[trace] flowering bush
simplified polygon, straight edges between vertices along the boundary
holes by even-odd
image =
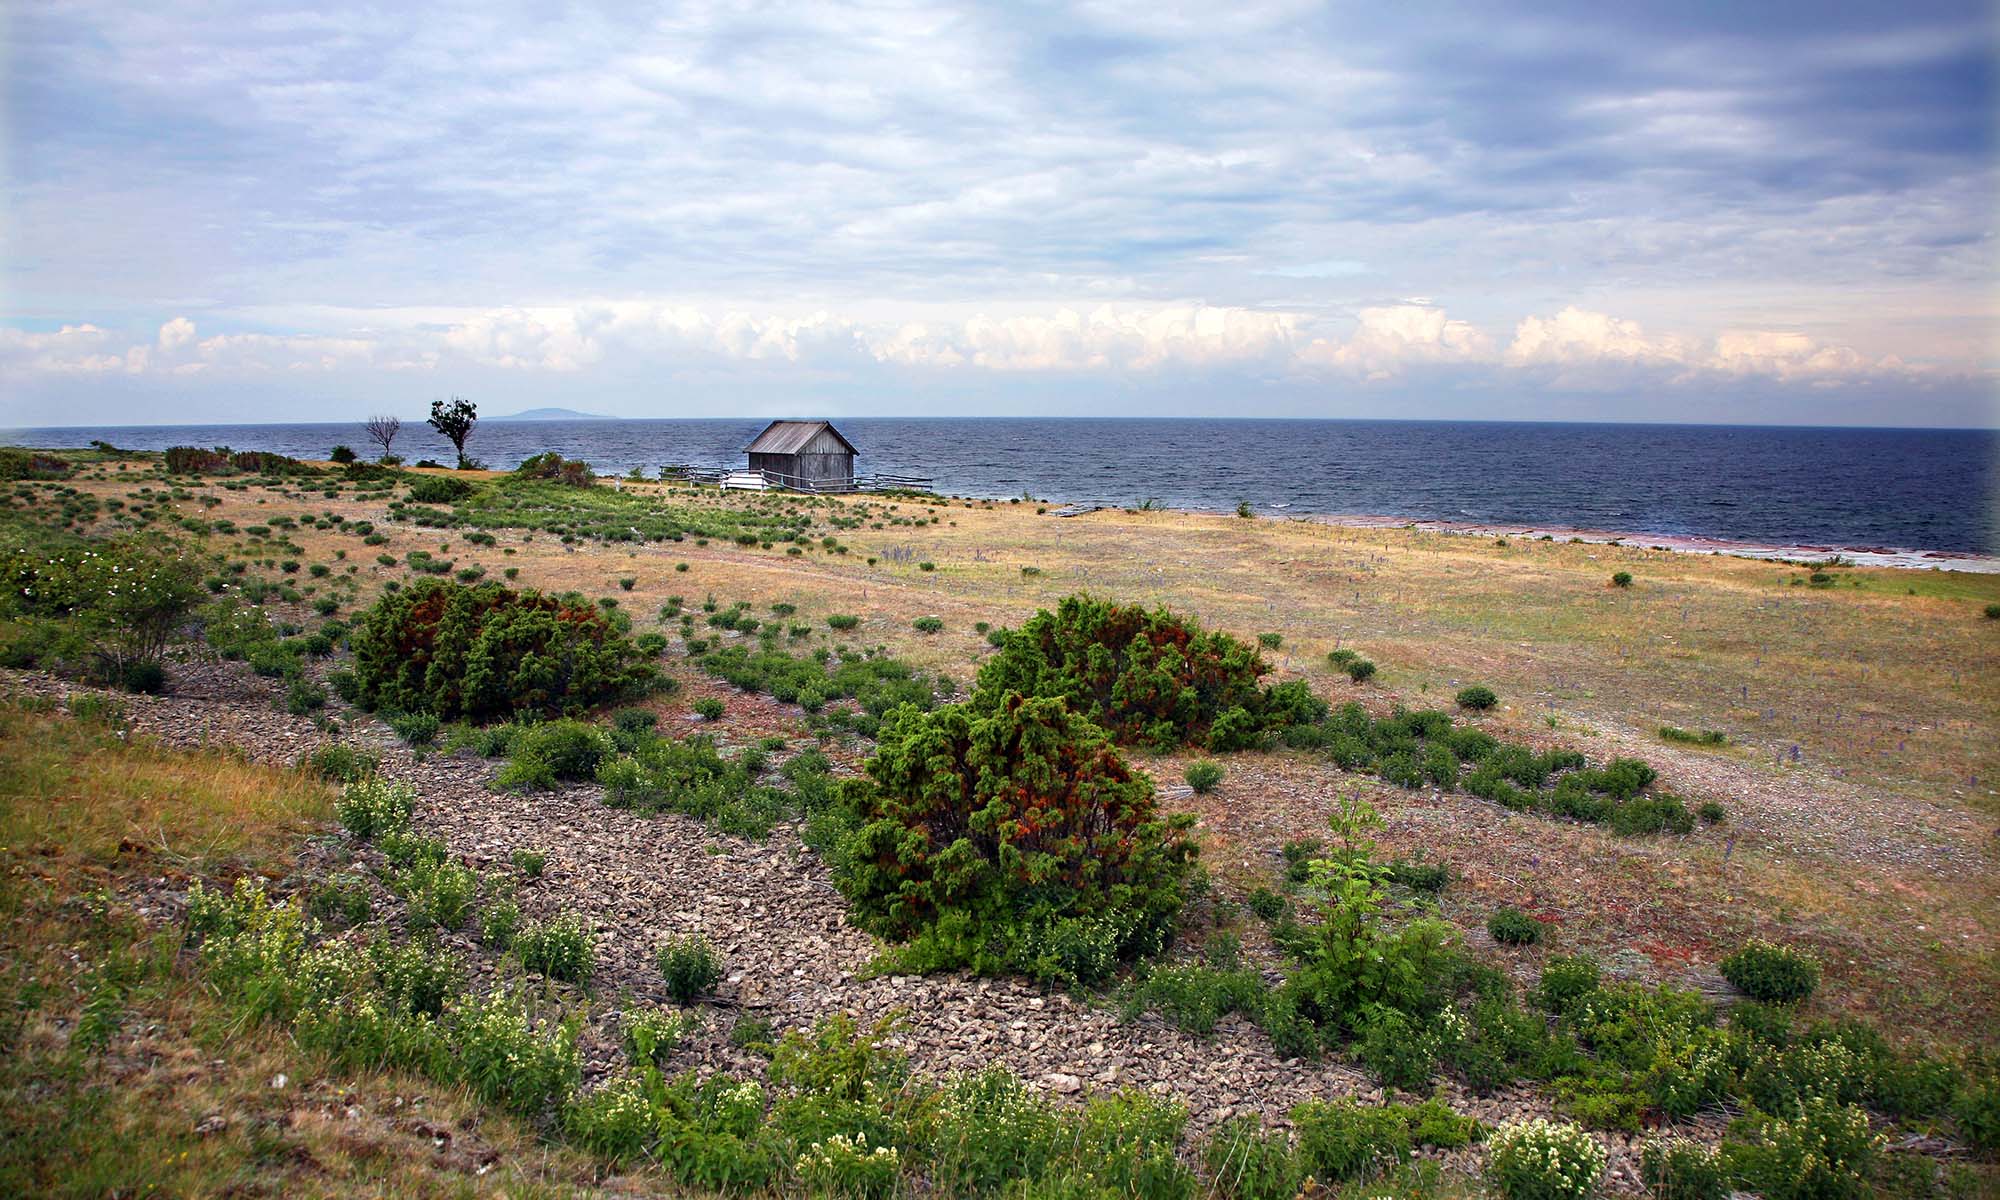
[[[681,1039],[701,1026],[699,1018],[689,1013],[640,1010],[626,1014],[623,1026],[623,1043],[628,1056],[635,1065],[660,1067]]]
[[[1538,1119],[1504,1126],[1492,1136],[1487,1173],[1490,1184],[1509,1200],[1578,1200],[1592,1194],[1608,1162],[1608,1153],[1594,1137],[1575,1126]]]
[[[587,979],[594,968],[594,953],[590,929],[580,914],[568,912],[547,921],[527,924],[514,935],[513,946],[527,969],[560,981],[580,983]]]
[[[1867,1114],[1861,1108],[1816,1096],[1800,1103],[1789,1118],[1767,1117],[1748,1142],[1726,1142],[1724,1153],[1733,1173],[1770,1200],[1839,1200],[1871,1194],[1869,1171],[1884,1140],[1872,1131]]]
[[[166,648],[204,594],[200,581],[204,572],[199,557],[171,544],[157,547],[128,541],[77,545],[56,549],[16,548],[0,560],[0,576],[7,598],[4,610],[51,622],[47,654],[107,682],[134,685],[152,682]]]
[[[836,1134],[807,1146],[794,1162],[794,1172],[817,1194],[873,1200],[889,1195],[895,1188],[901,1168],[900,1155],[895,1148],[887,1146],[870,1147],[865,1133],[851,1136]]]
[[[456,1073],[481,1099],[524,1115],[535,1116],[569,1096],[581,1076],[573,1024],[536,1023],[522,1001],[498,992],[483,998],[467,999],[448,1010],[446,1021],[455,1049]]]
[[[573,1100],[563,1113],[563,1126],[568,1135],[590,1153],[617,1164],[629,1163],[645,1155],[655,1135],[654,1110],[643,1080],[634,1075],[622,1075]]]
[[[1659,1200],[1723,1200],[1729,1193],[1727,1173],[1715,1152],[1685,1139],[1652,1140],[1643,1147],[1641,1158],[1641,1177]]]
[[[370,841],[394,830],[401,830],[407,826],[415,801],[415,791],[407,785],[391,783],[379,776],[367,775],[345,786],[336,804],[336,814],[342,825],[358,840]]]

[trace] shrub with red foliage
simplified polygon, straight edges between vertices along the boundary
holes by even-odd
[[[1025,698],[1017,693],[1001,697],[983,710],[956,704],[925,713],[904,707],[886,721],[865,783],[849,786],[846,800],[857,825],[841,845],[839,878],[857,923],[894,940],[917,939],[907,961],[920,970],[960,965],[983,971],[1023,970],[1046,979],[1083,983],[1107,973],[1118,957],[1158,951],[1167,941],[1197,849],[1186,837],[1191,816],[1160,817],[1149,779],[1127,767],[1103,733],[1060,698]]]
[[[257,451],[233,451],[226,447],[207,449],[190,446],[175,446],[164,451],[164,465],[170,474],[220,474],[235,471],[257,474],[266,473],[281,473],[305,469],[299,460],[278,453]]]
[[[1258,681],[1271,668],[1253,647],[1223,632],[1204,632],[1197,623],[1165,610],[1113,603],[1078,594],[1064,599],[1054,611],[1043,610],[1007,638],[1000,651],[979,671],[976,696],[996,697],[1009,693],[1063,697],[1073,709],[1105,728],[1116,742],[1167,749],[1189,742],[1228,751],[1253,744],[1264,729],[1298,720],[1310,723],[1326,711],[1299,683],[1264,691]]]
[[[610,616],[582,596],[553,596],[490,584],[471,586],[433,579],[382,597],[362,618],[352,635],[358,700],[365,708],[479,720],[501,718],[524,712],[547,716],[567,715],[647,690],[655,681],[655,668]]]

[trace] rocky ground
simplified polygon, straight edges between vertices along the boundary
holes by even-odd
[[[526,921],[574,910],[586,916],[597,935],[591,1018],[582,1039],[587,1077],[601,1077],[619,1065],[620,1014],[631,1006],[671,1007],[653,959],[668,936],[701,931],[723,952],[727,967],[702,1029],[676,1052],[680,1065],[756,1075],[766,1062],[729,1037],[737,1022],[763,1019],[780,1033],[841,1011],[865,1025],[896,1012],[902,1019],[895,1037],[920,1071],[940,1074],[1003,1065],[1053,1094],[1071,1096],[1129,1086],[1172,1095],[1187,1104],[1197,1132],[1242,1111],[1281,1123],[1288,1108],[1307,1099],[1386,1099],[1365,1073],[1345,1063],[1281,1059],[1263,1032],[1237,1015],[1203,1040],[1149,1015],[1125,1022],[1108,999],[1076,997],[1015,980],[877,975],[869,969],[880,945],[846,923],[844,904],[815,855],[783,825],[764,843],[715,834],[696,821],[672,814],[648,816],[605,807],[593,785],[528,796],[492,790],[497,764],[471,753],[416,755],[365,714],[342,713],[348,737],[383,755],[381,770],[419,793],[414,826],[443,839],[470,867],[504,871],[515,849],[541,850],[549,857],[542,877],[520,881],[517,898]],[[232,746],[260,760],[294,764],[327,738],[314,721],[276,710],[277,689],[231,663],[190,662],[176,666],[171,696],[121,696],[131,730],[183,748]],[[1452,1106],[1490,1123],[1550,1114],[1547,1100],[1524,1087],[1482,1097],[1445,1086]],[[78,685],[34,673],[5,672],[7,690],[67,700]],[[1613,1135],[1610,1184],[1621,1190],[1637,1187],[1637,1141]],[[450,940],[476,973],[491,976],[513,968],[463,932]],[[341,870],[353,851],[330,838],[302,855],[306,873]],[[1477,1147],[1447,1155],[1451,1165],[1472,1168]],[[1718,1137],[1720,1125],[1679,1131],[1698,1137]],[[385,891],[377,911],[399,910]]]

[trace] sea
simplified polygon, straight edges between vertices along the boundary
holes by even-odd
[[[963,496],[1227,511],[1246,501],[1261,514],[1502,529],[1608,531],[1637,538],[1709,539],[1760,546],[2000,557],[2000,431],[1374,420],[930,418],[850,418],[836,424],[859,451],[859,473],[927,477],[941,493]],[[655,473],[663,464],[743,465],[743,448],[765,424],[755,419],[482,421],[468,443],[468,454],[500,469],[547,449],[590,462],[600,474]],[[81,447],[97,439],[131,450],[194,445],[264,450],[322,460],[337,443],[370,451],[359,423],[321,423],[0,430],[0,442],[39,447]],[[452,461],[451,446],[420,421],[410,421],[395,444],[406,459]]]

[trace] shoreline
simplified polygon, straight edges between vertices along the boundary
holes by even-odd
[[[1253,507],[1259,520],[1282,520],[1355,529],[1402,529],[1476,537],[1536,539],[1618,546],[1700,556],[1719,555],[1765,561],[1807,564],[1837,557],[1852,566],[2000,574],[2000,554],[1812,543],[1768,543],[1713,535],[1641,533],[1526,522],[1514,524],[1413,518],[1381,514],[1291,512],[1287,506],[1266,504]],[[1127,510],[1131,506],[1112,502],[1062,501],[1102,510]],[[1228,516],[1224,510],[1190,508],[1165,510],[1192,516]],[[1000,502],[1011,498],[940,494],[945,497]]]
[[[1415,520],[1384,515],[1301,514],[1293,519],[1357,529],[1407,529],[1467,536],[1537,539],[1545,536],[1555,540],[1619,546],[1701,556],[1720,555],[1775,562],[1810,562],[1837,557],[1855,566],[2000,574],[2000,556],[1963,552],[1809,543],[1775,544],[1696,534],[1665,535],[1576,528],[1553,525]]]

